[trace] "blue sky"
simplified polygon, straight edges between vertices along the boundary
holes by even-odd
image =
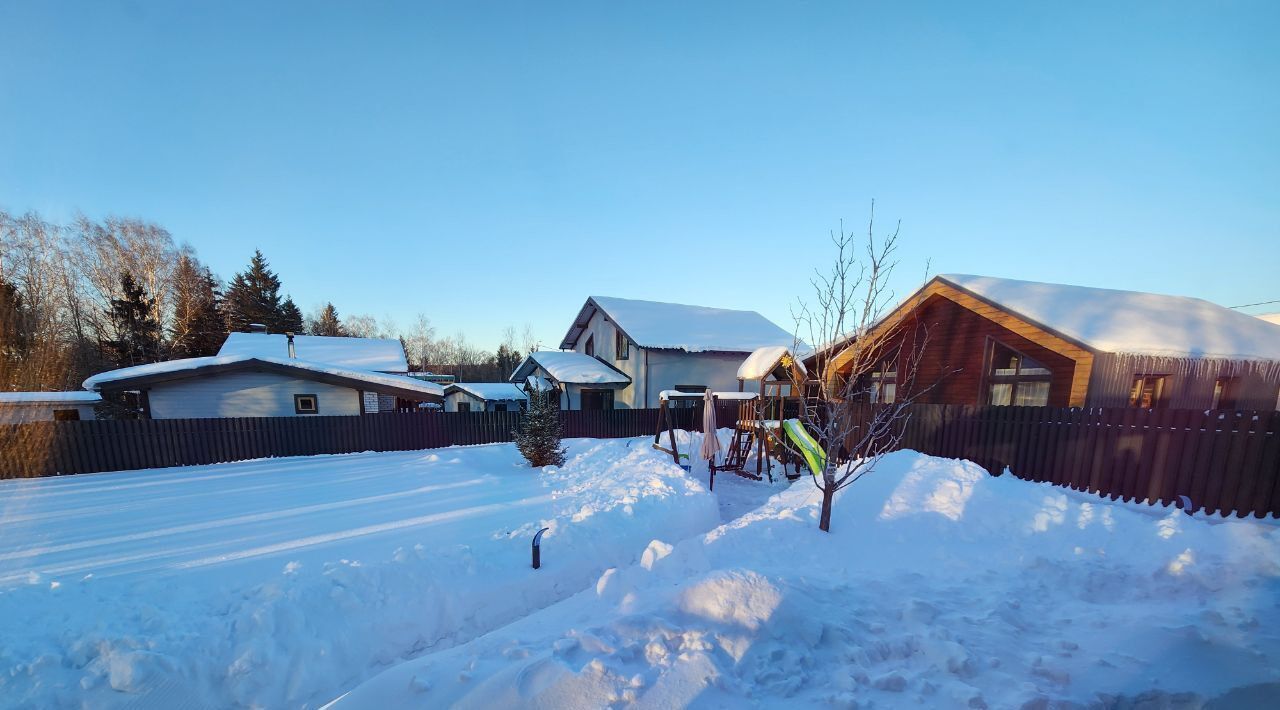
[[[343,313],[390,315],[404,325],[422,311],[445,333],[465,331],[473,343],[495,346],[503,326],[531,323],[546,345],[555,345],[587,295],[598,294],[754,309],[789,327],[791,303],[808,293],[808,274],[828,256],[826,232],[839,223],[862,230],[873,197],[881,224],[903,223],[899,292],[918,286],[925,268],[1190,295],[1229,305],[1280,298],[1280,3],[353,3],[7,2],[0,4],[0,206],[62,220],[74,214],[138,216],[161,223],[227,279],[261,247],[304,311],[331,299]]]

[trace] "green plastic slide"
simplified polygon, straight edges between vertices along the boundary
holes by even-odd
[[[812,474],[816,476],[825,471],[827,460],[826,453],[798,419],[790,419],[782,421],[782,427],[788,438],[804,457]]]

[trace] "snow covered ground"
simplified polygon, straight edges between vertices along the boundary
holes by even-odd
[[[714,497],[641,440],[571,440],[569,460],[561,470],[531,471],[510,444],[411,452],[276,459],[198,467],[0,482],[0,707],[285,707],[316,706],[402,659],[464,642],[591,586],[606,568],[630,566],[656,535],[680,539],[707,531],[722,522]],[[543,570],[529,569],[530,539],[545,524]]]
[[[1194,518],[1179,511],[1113,502],[1007,476],[993,479],[973,464],[900,452],[837,499],[831,535],[816,530],[817,495],[806,480],[784,490],[761,507],[710,532],[684,541],[664,531],[636,564],[606,571],[590,589],[463,645],[398,665],[340,698],[337,708],[438,707],[484,708],[713,707],[1171,707],[1275,708],[1280,697],[1280,528],[1273,522]]]

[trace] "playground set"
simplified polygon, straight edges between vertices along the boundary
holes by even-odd
[[[820,381],[810,377],[803,364],[784,347],[768,347],[755,350],[737,370],[738,392],[711,392],[712,407],[723,401],[738,401],[737,413],[732,423],[733,436],[721,463],[709,462],[711,488],[717,472],[728,472],[761,481],[767,475],[772,483],[775,460],[781,466],[783,474],[791,481],[801,476],[801,461],[816,476],[826,468],[826,453],[802,423],[816,419]],[[678,465],[689,455],[679,452],[671,408],[673,403],[691,405],[705,400],[705,394],[670,390],[661,393],[658,425],[652,447],[670,454]],[[757,391],[746,392],[747,382],[758,382]],[[747,470],[754,452],[754,473]],[[669,448],[662,445],[664,429]]]

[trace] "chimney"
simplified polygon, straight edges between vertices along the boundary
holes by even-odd
[[[248,332],[258,334],[266,334],[268,331],[266,324],[256,323],[251,323],[248,327]]]
[[[286,332],[285,334],[287,339],[288,349],[288,357],[291,359],[296,359],[296,354],[294,338],[294,332]]]

